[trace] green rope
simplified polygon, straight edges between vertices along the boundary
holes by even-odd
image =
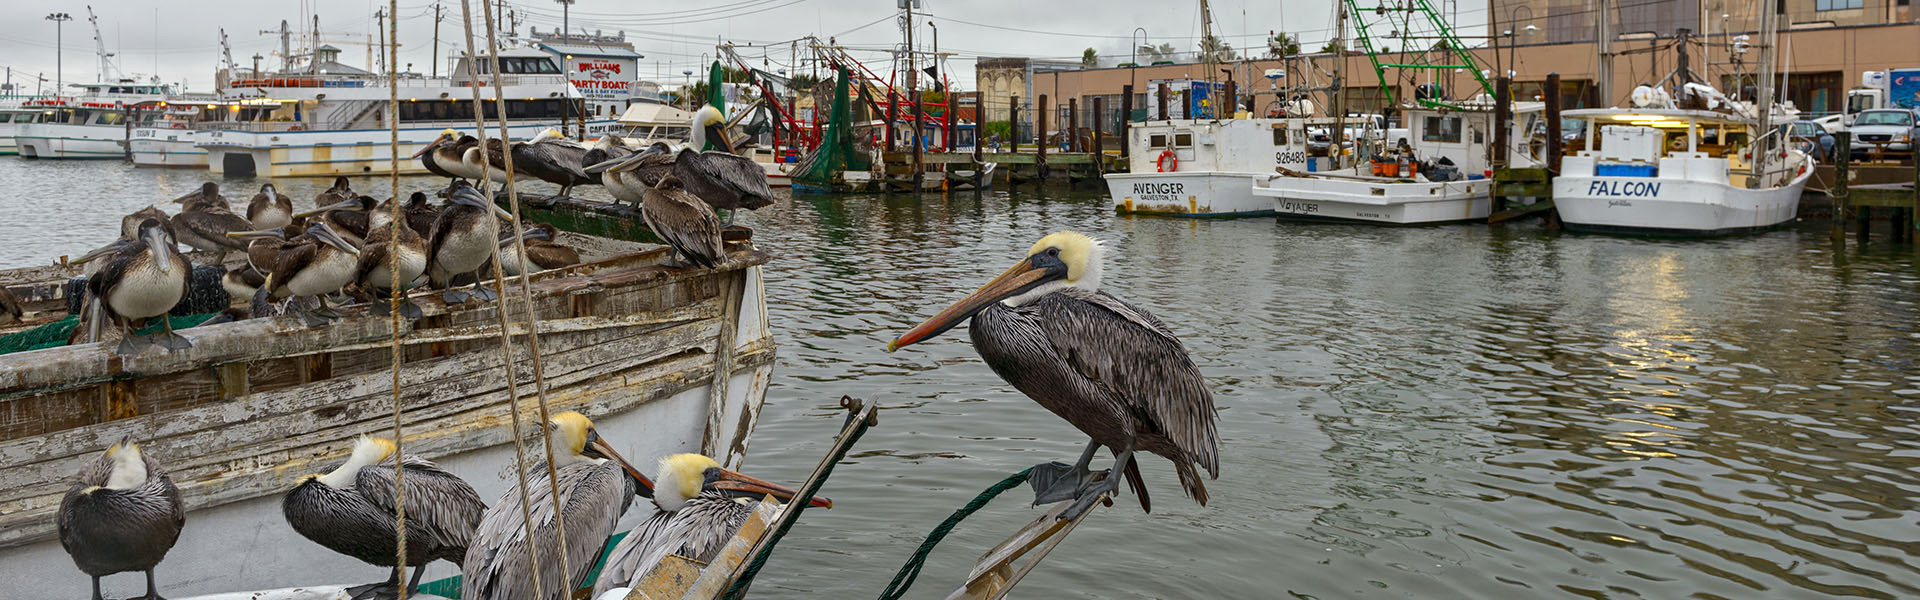
[[[929,536],[898,572],[884,593],[880,596],[880,600],[896,600],[904,596],[919,574],[932,550],[962,521],[976,512],[1001,493],[1025,483],[1032,472],[1030,468],[1012,475],[988,488],[950,516],[930,532]]]

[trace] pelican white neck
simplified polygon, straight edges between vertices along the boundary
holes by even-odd
[[[149,477],[141,452],[135,443],[115,444],[107,453],[112,462],[106,483],[103,487],[116,490],[129,490],[144,485]]]

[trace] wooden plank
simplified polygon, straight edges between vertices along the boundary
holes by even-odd
[[[698,580],[680,596],[681,600],[715,600],[725,593],[734,573],[740,568],[783,511],[778,501],[768,497],[757,504],[754,513],[746,520],[703,572]]]
[[[638,585],[633,585],[626,600],[663,600],[680,598],[699,578],[706,564],[683,556],[668,554],[654,568],[642,576]]]
[[[719,448],[724,430],[722,422],[725,410],[729,384],[731,377],[736,333],[746,282],[745,271],[729,279],[722,289],[726,310],[721,318],[715,345],[715,376],[710,385],[707,416],[702,443],[702,454],[709,456],[726,456]],[[729,464],[728,468],[738,468],[739,464]]]

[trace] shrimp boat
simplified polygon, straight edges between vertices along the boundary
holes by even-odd
[[[1276,211],[1274,199],[1255,195],[1256,183],[1265,181],[1278,170],[1314,171],[1333,167],[1331,157],[1311,156],[1307,129],[1327,125],[1332,120],[1301,118],[1257,118],[1217,120],[1169,119],[1133,124],[1128,130],[1129,172],[1104,175],[1117,212],[1125,214],[1151,214],[1190,217],[1225,217],[1272,216]]]
[[[1750,147],[1766,142],[1773,134],[1753,135],[1760,128],[1754,120],[1735,114],[1703,110],[1615,108],[1565,111],[1564,116],[1586,121],[1588,131],[1599,131],[1600,144],[1596,149],[1591,135],[1584,151],[1562,158],[1562,172],[1553,183],[1554,206],[1566,228],[1573,231],[1685,237],[1715,236],[1763,230],[1791,221],[1797,215],[1799,199],[1813,171],[1809,156],[1776,141],[1773,151],[1762,151],[1757,169]]]
[[[0,496],[0,570],[10,599],[84,597],[90,583],[61,548],[53,517],[78,468],[115,442],[131,438],[169,471],[188,508],[184,533],[154,575],[170,598],[379,578],[380,570],[307,542],[284,521],[280,499],[304,475],[323,472],[344,460],[358,435],[392,436],[391,337],[398,334],[402,350],[400,395],[407,453],[433,460],[470,482],[489,503],[513,486],[514,446],[493,303],[453,307],[419,294],[426,317],[393,330],[387,317],[369,316],[358,305],[333,324],[309,328],[288,317],[261,318],[179,330],[194,346],[174,353],[155,348],[118,357],[109,343],[79,344],[0,355]],[[560,227],[560,241],[580,250],[584,263],[531,276],[550,410],[580,410],[621,454],[638,463],[676,452],[702,452],[736,468],[746,453],[770,381],[774,352],[761,277],[768,255],[754,249],[750,237],[730,242],[731,262],[713,271],[667,267],[668,248],[654,244],[632,208],[564,200],[551,208],[527,208],[527,219]],[[0,280],[27,303],[29,328],[64,315],[62,284],[72,273],[59,266],[0,271]],[[537,420],[532,366],[521,342],[515,371],[524,419]],[[124,597],[144,591],[144,578],[130,574],[105,578],[110,597]],[[507,286],[517,333],[526,331],[516,285]],[[540,456],[539,427],[528,424],[529,456]],[[626,530],[649,513],[640,501],[619,528]],[[429,568],[429,582],[458,574],[445,563]]]
[[[481,86],[488,120],[497,112],[488,58],[473,63],[478,80],[465,76],[471,57],[460,57],[450,78],[401,77],[397,88],[389,88],[385,78],[370,74],[317,72],[231,80],[222,87],[223,98],[249,110],[231,111],[236,119],[211,124],[197,136],[197,145],[206,151],[209,171],[216,175],[280,177],[323,177],[388,173],[392,162],[387,110],[390,94],[399,93],[399,149],[403,159],[429,144],[446,128],[473,133],[473,88]],[[582,124],[582,97],[547,53],[533,49],[501,50],[500,55],[509,139],[527,140],[547,129],[571,131]],[[588,138],[613,131],[617,124],[611,120],[584,120]],[[401,160],[401,174],[423,174],[427,172],[418,161]],[[338,51],[319,50],[321,64],[332,65]]]
[[[159,117],[152,122],[133,129],[128,140],[128,149],[135,167],[192,168],[205,168],[207,164],[207,151],[197,146],[197,132],[206,124],[225,120],[234,105],[210,95],[179,95],[159,105]]]
[[[18,124],[14,136],[18,154],[27,158],[60,159],[121,159],[127,156],[127,142],[132,128],[158,118],[158,110],[173,92],[170,86],[162,84],[143,84],[124,79],[116,82],[71,84],[84,90],[81,95],[31,99],[22,103],[22,107],[39,112],[29,120]]]

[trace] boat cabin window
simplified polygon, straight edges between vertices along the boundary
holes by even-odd
[[[1148,148],[1162,148],[1167,146],[1167,138],[1166,134],[1152,134],[1149,138]]]
[[[1174,143],[1175,147],[1183,148],[1192,146],[1192,132],[1176,132],[1174,139]]]
[[[460,100],[434,100],[400,103],[401,121],[465,121],[473,118],[472,102]],[[568,114],[565,100],[560,99],[537,99],[533,100],[506,100],[507,117],[511,119],[561,119],[576,115]],[[497,113],[496,102],[484,102],[486,118],[496,118]]]
[[[1286,146],[1288,143],[1288,132],[1286,128],[1282,126],[1277,126],[1273,128],[1273,144],[1276,146]]]
[[[560,74],[558,67],[549,59],[545,57],[501,57],[499,60],[503,74]],[[482,60],[477,63],[479,74],[491,74],[491,60]]]
[[[1426,116],[1423,121],[1422,140],[1428,142],[1459,143],[1462,138],[1461,121],[1460,117]]]

